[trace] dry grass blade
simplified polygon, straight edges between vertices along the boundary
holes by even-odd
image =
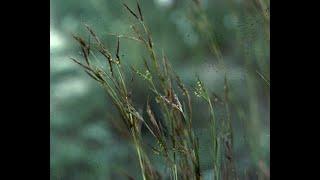
[[[176,81],[179,88],[180,88],[184,95],[187,95],[188,93],[188,91],[184,84],[183,85],[182,81],[179,76],[176,76]]]
[[[123,4],[128,11],[138,20],[139,20],[138,16],[124,3]]]
[[[265,82],[268,86],[270,86],[270,82],[265,76],[260,73],[261,72],[256,71],[256,72]]]
[[[88,66],[89,64],[89,58],[88,60],[90,50],[90,46],[80,37],[73,34],[74,35],[72,35],[75,40],[80,44],[81,50],[83,54],[85,60]]]
[[[87,46],[84,40],[80,37],[73,34],[72,33],[73,38],[83,47],[86,47]]]
[[[113,75],[113,71],[112,62],[113,62],[111,53],[107,50],[101,42],[97,35],[96,34],[89,26],[90,25],[85,24],[85,26],[87,30],[94,38],[97,43],[99,48],[98,49],[98,50],[108,61],[109,66],[111,74]]]
[[[147,102],[147,112],[150,120],[157,133],[157,136],[160,137],[161,133],[160,128],[156,120],[152,111],[150,107],[149,102]]]
[[[140,6],[137,0],[136,4],[137,2],[137,6],[140,17],[140,20],[143,21],[143,17]]]
[[[182,81],[178,75],[174,76],[176,77],[176,81],[178,85],[178,86],[182,92],[184,96],[185,95],[187,98],[188,108],[189,118],[188,116],[189,122],[189,129],[191,129],[192,123],[192,111],[191,98],[189,94],[189,92],[185,86],[182,82]]]
[[[89,51],[90,53],[89,49],[89,45],[87,49],[86,47],[86,49],[82,47],[81,50],[82,48],[83,55],[85,60],[88,66],[89,64]]]
[[[73,61],[87,70],[91,71],[93,70],[89,67],[81,63],[77,60],[76,59],[71,57],[70,59]]]
[[[95,33],[89,26],[85,24],[85,26],[88,31],[94,38],[99,48],[100,49],[98,49],[100,53],[101,53],[106,57],[109,59],[111,59],[111,55],[110,53],[105,47],[98,37]]]
[[[108,62],[110,70],[112,76],[114,76],[113,68],[112,63],[111,59],[110,61],[109,59]]]
[[[85,24],[85,26],[89,33],[95,38],[96,42],[100,45],[102,44],[98,37],[94,32],[89,26],[90,25]]]
[[[173,94],[173,98],[172,102],[177,106],[179,110],[183,113],[182,105],[181,104],[179,100],[177,95],[174,93]]]
[[[102,81],[90,72],[91,71],[86,70],[85,71],[90,77],[99,82],[100,82]]]
[[[119,63],[120,61],[119,52],[120,42],[119,37],[117,37],[117,43],[116,56]]]
[[[169,99],[163,96],[160,96],[164,101],[165,102],[173,108],[181,112],[182,114],[183,112],[182,107],[179,105],[181,105],[179,101],[179,104],[169,100]]]
[[[153,47],[152,40],[150,34],[148,34],[148,43],[150,48],[152,49]]]
[[[137,37],[137,39],[141,41],[147,45],[148,45],[148,44],[144,38],[142,37],[140,32],[137,28],[137,27],[133,25],[129,27],[132,28],[133,31]]]

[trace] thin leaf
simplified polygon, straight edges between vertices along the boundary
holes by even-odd
[[[143,17],[140,6],[137,0],[137,6],[140,17],[141,21],[143,21]]]
[[[90,76],[90,77],[99,82],[101,82],[98,78],[89,71],[87,70],[84,71]]]
[[[128,11],[137,19],[139,20],[138,16],[124,3],[123,4]]]
[[[263,75],[257,71],[255,72],[265,81],[268,86],[270,86],[270,80],[269,80]]]
[[[116,56],[118,61],[120,62],[119,54],[119,50],[120,44],[119,35],[117,38],[117,43]]]
[[[150,48],[152,49],[153,47],[152,40],[150,34],[148,36],[148,43]]]

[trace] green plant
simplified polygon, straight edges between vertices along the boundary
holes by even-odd
[[[74,58],[71,59],[85,69],[85,72],[103,87],[117,109],[132,139],[139,161],[142,177],[144,180],[155,179],[160,179],[167,174],[162,175],[157,171],[150,160],[150,156],[146,151],[146,146],[141,134],[141,126],[144,125],[153,137],[155,142],[152,149],[155,154],[161,156],[170,171],[169,175],[170,179],[194,179],[198,180],[202,179],[202,173],[200,165],[199,144],[193,125],[192,98],[189,90],[180,78],[174,71],[165,55],[159,55],[152,39],[151,33],[143,17],[140,5],[137,3],[136,12],[124,3],[124,7],[135,19],[135,23],[130,26],[134,35],[132,36],[116,35],[116,51],[113,53],[102,43],[94,31],[87,24],[85,27],[89,34],[94,39],[94,43],[87,42],[79,36],[73,35],[74,39],[79,43],[84,61],[82,62]],[[196,9],[203,21],[200,31],[204,31],[204,36],[208,39],[208,43],[212,52],[217,58],[224,73],[224,92],[222,101],[224,113],[224,117],[222,121],[216,117],[216,107],[209,92],[202,81],[198,77],[196,86],[194,88],[194,94],[202,99],[207,105],[210,118],[212,163],[214,179],[238,179],[233,156],[233,130],[231,118],[231,96],[229,92],[230,88],[222,54],[215,37],[211,30],[209,22],[205,14],[200,8],[198,1],[196,1]],[[143,117],[136,106],[131,97],[131,92],[128,88],[129,79],[127,70],[130,70],[140,77],[145,81],[152,95],[152,99],[147,98],[145,111],[149,117]],[[143,59],[144,63],[144,69],[142,70],[130,65],[120,57],[121,41],[119,41],[123,37],[140,42],[147,52],[149,57]],[[154,101],[158,104],[163,123],[160,123],[160,116],[155,114],[150,105],[150,101]],[[96,54],[97,52],[104,57],[108,68],[101,64]],[[269,85],[269,80],[263,75],[257,71],[260,77]],[[225,176],[222,171],[227,171]],[[193,21],[200,23],[197,19]]]

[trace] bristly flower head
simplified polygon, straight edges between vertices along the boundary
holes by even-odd
[[[201,81],[199,77],[197,77],[197,81],[196,85],[194,89],[194,94],[198,97],[205,98],[203,99],[208,100],[208,98],[209,98],[206,90],[204,86],[202,81]]]

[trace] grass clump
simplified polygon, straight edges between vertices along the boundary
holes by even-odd
[[[168,58],[163,54],[158,56],[151,34],[144,17],[139,3],[137,1],[135,10],[127,5],[123,3],[124,8],[131,14],[135,21],[130,27],[134,35],[125,37],[138,42],[144,47],[147,52],[149,57],[143,59],[144,67],[143,69],[131,66],[120,56],[122,35],[116,35],[115,52],[112,53],[100,40],[98,36],[89,25],[84,25],[94,43],[86,42],[82,37],[76,35],[72,35],[78,43],[81,49],[83,61],[71,57],[74,62],[81,66],[89,76],[99,83],[106,92],[119,113],[123,123],[129,133],[137,154],[141,171],[142,180],[171,179],[175,180],[182,179],[194,179],[198,180],[203,179],[203,173],[200,163],[200,148],[199,139],[195,132],[192,106],[193,102],[191,96],[194,93],[197,97],[204,101],[208,107],[210,135],[210,149],[213,179],[217,180],[224,179],[238,179],[233,150],[233,129],[231,120],[230,99],[229,86],[227,72],[224,71],[224,90],[222,101],[225,119],[221,120],[216,117],[216,107],[209,92],[199,77],[196,83],[191,94],[189,89],[174,71],[170,64]],[[152,95],[146,99],[145,117],[139,111],[132,98],[132,91],[128,88],[130,81],[128,75],[128,70],[132,72],[146,82],[148,89]],[[210,49],[220,62],[220,67],[224,70],[224,61],[222,55],[221,51],[214,35],[206,30],[205,35],[208,39]],[[154,167],[149,154],[146,152],[149,148],[155,153],[151,156],[160,156],[168,169],[168,173],[161,173]],[[143,139],[141,129],[144,125],[153,138],[154,143],[152,147],[148,147]],[[200,1],[195,1],[195,8],[204,22],[206,28],[209,24],[208,20],[200,8]],[[104,57],[105,65],[101,65],[97,57],[96,52]],[[158,105],[159,109],[156,114],[151,104],[153,101]],[[269,85],[269,80],[263,75],[257,71],[258,75]]]

